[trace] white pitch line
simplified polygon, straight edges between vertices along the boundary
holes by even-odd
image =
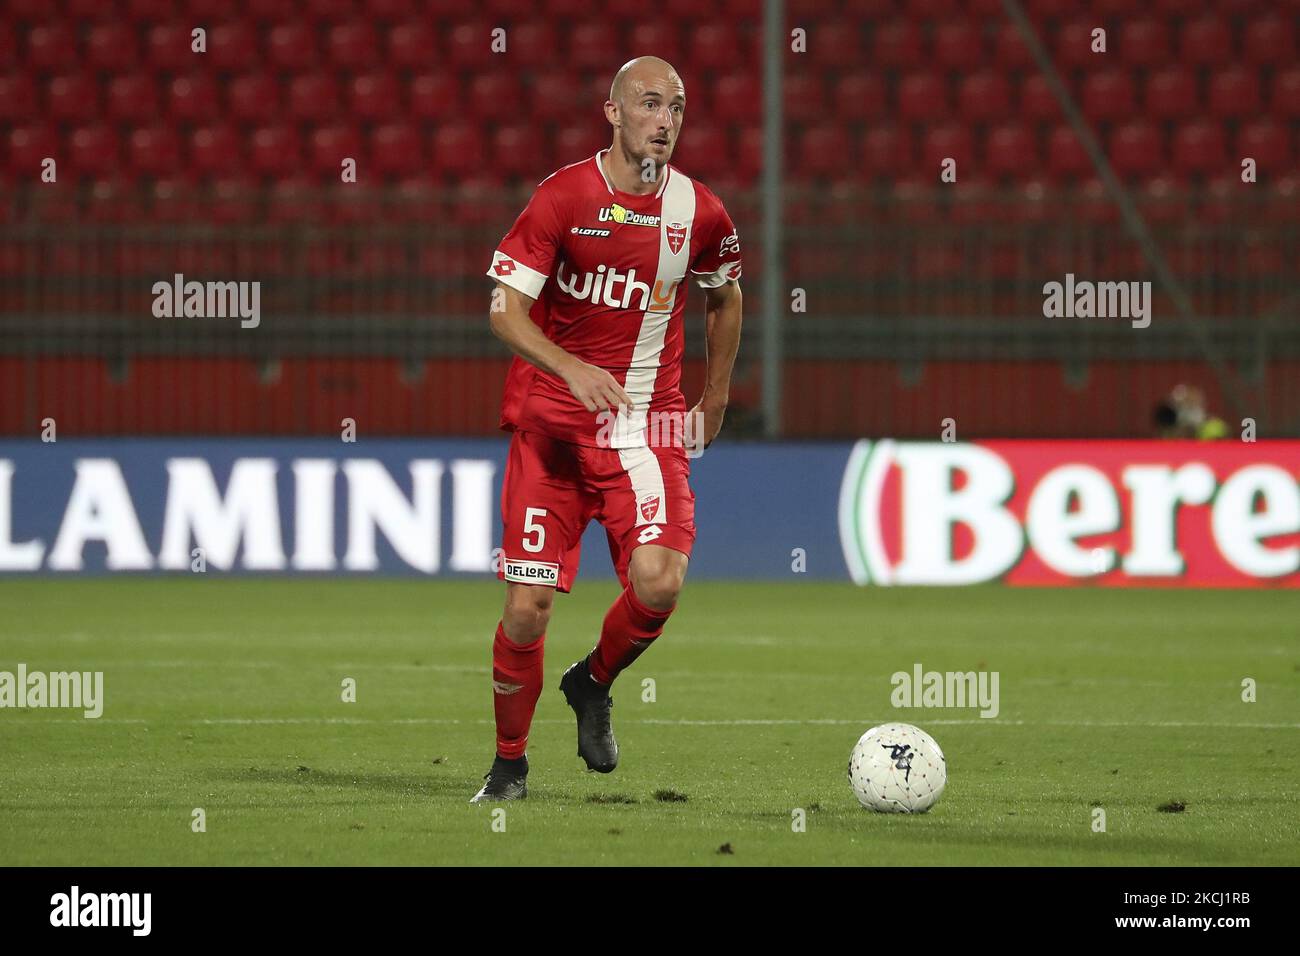
[[[97,723],[127,724],[172,723],[207,726],[347,725],[444,725],[469,724],[492,725],[493,719],[423,718],[337,718],[315,717],[279,718],[96,718],[0,718],[0,722],[54,724]],[[925,720],[927,726],[1106,728],[1162,728],[1277,729],[1300,730],[1300,723],[1232,723],[1192,721],[1040,721],[968,718]],[[853,726],[868,727],[895,721],[887,720],[836,719],[744,719],[708,720],[647,718],[640,720],[629,720],[625,723],[663,726],[736,727],[753,726]],[[572,724],[572,719],[537,719],[532,724]]]

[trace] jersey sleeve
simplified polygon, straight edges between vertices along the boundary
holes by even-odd
[[[528,204],[498,246],[486,275],[534,299],[538,298],[546,281],[550,276],[559,251],[563,228],[562,215],[552,187],[544,182],[536,191]]]
[[[720,287],[727,282],[740,278],[742,269],[741,249],[736,227],[721,202],[714,198],[713,203],[715,207],[709,226],[704,233],[700,251],[690,268],[699,287],[707,289]]]

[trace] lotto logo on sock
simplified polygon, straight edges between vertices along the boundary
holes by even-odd
[[[526,561],[506,559],[504,576],[505,580],[520,583],[548,585],[558,585],[558,564],[549,562]]]

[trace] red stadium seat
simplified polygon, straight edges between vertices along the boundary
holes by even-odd
[[[1082,108],[1085,116],[1092,121],[1114,122],[1127,120],[1137,113],[1135,84],[1128,69],[1116,68],[1089,73],[1083,81],[1082,94]]]
[[[379,174],[386,177],[412,175],[425,166],[421,137],[417,128],[413,124],[399,122],[377,126],[371,134],[370,147],[370,160]]]
[[[867,128],[863,136],[861,152],[863,171],[870,176],[895,177],[914,169],[914,144],[909,130],[904,126],[873,125]]]
[[[1291,20],[1273,13],[1252,19],[1244,28],[1242,50],[1244,59],[1250,63],[1270,65],[1281,65],[1294,63],[1296,59],[1296,26],[1294,16]]]
[[[1165,169],[1164,139],[1159,129],[1151,123],[1141,120],[1136,120],[1118,127],[1111,134],[1109,142],[1109,159],[1117,174],[1123,177],[1148,177]]]
[[[976,23],[962,18],[950,19],[945,18],[936,23],[934,29],[933,56],[935,62],[942,68],[963,73],[979,69],[986,61],[982,32]]]
[[[218,70],[234,72],[248,70],[259,65],[260,55],[259,33],[250,22],[240,20],[218,24],[209,30],[207,36],[207,53],[201,55],[206,56],[208,65]]]
[[[6,62],[16,61],[18,45],[13,26],[8,20],[0,19],[0,62]]]
[[[1291,67],[1276,72],[1271,86],[1270,107],[1273,113],[1280,117],[1300,118],[1300,67]]]
[[[282,111],[280,84],[274,75],[260,71],[235,76],[230,79],[227,88],[228,115],[234,120],[250,126],[268,122],[280,115]]]
[[[1186,173],[1207,175],[1222,172],[1227,162],[1224,133],[1222,123],[1207,121],[1192,121],[1178,128],[1173,136],[1173,159],[1177,170]]]
[[[126,0],[126,14],[130,19],[139,23],[155,22],[164,20],[175,14],[177,5],[173,0]]]
[[[253,222],[259,217],[260,211],[256,199],[257,193],[256,184],[245,178],[232,176],[215,179],[210,188],[211,202],[206,206],[209,220],[218,225],[238,224]]]
[[[219,85],[209,73],[196,73],[188,76],[179,76],[172,80],[168,89],[168,112],[174,119],[191,124],[205,124],[216,120],[221,112]]]
[[[526,123],[512,123],[495,128],[490,141],[494,168],[504,174],[536,178],[539,157],[550,155],[549,144],[543,129]]]
[[[412,20],[389,27],[387,63],[398,70],[418,70],[427,69],[439,60],[438,35],[430,24],[420,20]],[[520,23],[511,34],[511,53],[516,56],[521,47],[526,47],[525,37],[532,23]]]
[[[553,24],[546,20],[535,19],[522,21],[511,30],[508,39],[507,54],[512,64],[549,73],[560,43],[559,36]]]
[[[93,24],[87,33],[85,59],[93,69],[116,72],[132,69],[139,62],[139,52],[136,31],[123,23],[113,21]]]
[[[309,123],[317,123],[333,120],[342,110],[342,96],[334,72],[306,72],[292,75],[289,81],[287,103],[288,114],[293,119]]]
[[[129,141],[129,161],[135,171],[147,177],[157,177],[171,175],[180,170],[182,148],[180,138],[174,126],[167,124],[157,124],[132,130]]]
[[[280,178],[299,172],[302,167],[301,155],[302,145],[297,129],[292,126],[279,124],[263,126],[253,131],[249,141],[249,160],[251,169],[257,174]]]
[[[1140,213],[1147,222],[1155,224],[1164,224],[1178,222],[1186,219],[1189,211],[1189,193],[1174,178],[1167,176],[1157,176],[1146,181],[1135,194],[1134,198]]]
[[[729,73],[719,77],[714,84],[714,115],[738,123],[758,122],[762,117],[763,93],[761,85],[756,77],[750,73]]]
[[[574,24],[568,38],[568,55],[565,62],[570,66],[580,70],[593,70],[611,74],[621,64],[613,62],[619,59],[617,51],[621,44],[616,28],[611,21],[603,19],[585,19]]]
[[[429,120],[439,120],[459,114],[462,91],[460,81],[454,73],[444,71],[436,73],[426,73],[413,76],[408,86],[408,110],[411,118]]]
[[[1146,114],[1153,119],[1186,119],[1198,113],[1199,107],[1195,75],[1188,68],[1180,66],[1169,66],[1155,72],[1147,78],[1144,100]]]
[[[357,72],[367,70],[376,65],[380,60],[378,39],[373,24],[364,20],[335,24],[328,29],[326,44],[329,57],[334,64],[346,70]]]
[[[69,164],[73,171],[81,175],[99,178],[107,178],[121,174],[120,163],[120,140],[115,128],[105,123],[96,123],[71,130],[67,138]]]
[[[42,72],[47,73],[76,67],[80,59],[76,34],[71,23],[52,21],[33,25],[27,37],[26,58],[28,66]]]
[[[762,170],[764,145],[763,130],[760,125],[748,125],[740,128],[735,135],[736,148],[732,160],[730,175],[737,181],[747,183],[752,182]]]
[[[100,85],[94,75],[82,71],[51,77],[47,89],[46,104],[50,117],[56,120],[73,123],[88,123],[100,114]]]
[[[1079,17],[1062,23],[1056,31],[1054,46],[1054,60],[1058,67],[1069,68],[1094,68],[1108,64],[1107,54],[1094,53],[1092,49],[1093,40],[1092,33],[1099,25],[1095,18]]]
[[[657,55],[671,62],[677,62],[684,49],[676,23],[665,19],[636,22],[630,30],[628,45],[629,55]],[[688,91],[688,99],[691,95],[692,91]]]
[[[515,119],[520,113],[519,105],[525,100],[525,91],[516,73],[502,70],[473,76],[470,80],[468,102],[470,114],[477,118],[490,121],[503,121]]]
[[[1035,73],[1025,77],[1021,83],[1019,105],[1020,112],[1025,119],[1044,121],[1054,121],[1064,117],[1059,101],[1049,86],[1045,77],[1041,74]]]
[[[866,72],[849,72],[838,77],[834,93],[836,115],[847,121],[874,120],[884,116],[887,110],[887,97],[884,81],[880,75]]]
[[[1236,66],[1216,72],[1210,77],[1208,85],[1208,107],[1212,115],[1224,118],[1245,118],[1257,115],[1261,108],[1261,97],[1259,73],[1256,68]]]
[[[823,74],[819,73],[796,73],[786,77],[782,88],[785,118],[787,122],[794,121],[811,121],[821,118],[825,113],[827,105],[827,97]]]
[[[877,24],[873,31],[870,64],[878,68],[913,69],[923,62],[923,43],[921,31],[916,23],[905,18],[891,17]]]
[[[839,70],[852,68],[861,65],[865,51],[862,43],[861,22],[853,19],[822,19],[810,28],[808,38],[808,56],[813,58],[818,67]]]
[[[35,84],[30,73],[21,71],[0,75],[0,121],[7,124],[24,122],[37,117],[40,112],[39,98]]]
[[[488,158],[483,135],[478,125],[465,122],[454,122],[438,127],[433,134],[430,153],[433,170],[457,176],[465,176],[482,170]]]
[[[41,170],[41,163],[47,158],[59,159],[63,155],[58,136],[53,127],[43,122],[17,126],[9,130],[8,141],[8,166],[14,173],[17,178],[34,180]]]
[[[394,74],[386,72],[374,72],[355,76],[349,84],[349,100],[354,117],[364,121],[381,122],[396,118],[400,115],[404,108],[401,85]]]
[[[132,73],[111,78],[108,84],[107,103],[107,115],[116,122],[141,123],[156,120],[160,112],[158,86],[153,74]]]
[[[947,117],[950,111],[947,85],[942,76],[936,73],[918,71],[906,74],[900,80],[898,86],[898,112],[900,117],[905,120],[922,122],[939,120]]]
[[[296,0],[244,0],[245,13],[264,24],[274,24],[291,21],[298,10],[298,5]]]
[[[200,24],[221,19],[229,14],[232,5],[221,0],[183,0],[183,4],[178,1],[177,6],[183,5],[190,19],[194,22]]]
[[[308,15],[322,21],[339,22],[359,12],[357,8],[364,5],[364,0],[303,0],[305,11]]]
[[[976,152],[970,127],[957,123],[948,123],[926,130],[922,139],[919,176],[924,180],[939,183],[942,163],[949,159],[956,160],[958,181],[966,173],[974,174],[976,167]]]
[[[206,63],[203,59],[204,54],[197,54],[192,51],[191,29],[184,24],[160,24],[150,28],[147,38],[148,61],[155,70],[170,72],[180,72],[203,67]]]
[[[841,123],[822,123],[805,129],[799,140],[795,167],[798,172],[812,176],[826,176],[842,171],[850,149],[849,134]]]
[[[561,120],[570,117],[580,104],[580,84],[571,74],[547,71],[536,75],[530,84],[533,106],[532,115],[541,120]]]
[[[737,158],[731,144],[730,127],[705,121],[687,123],[673,157],[673,165],[680,165],[690,174],[708,180],[717,175],[728,175]]]
[[[222,124],[203,126],[194,130],[191,136],[189,153],[191,166],[197,174],[221,174],[242,168],[245,159],[244,140],[232,125]]]
[[[495,56],[491,53],[492,31],[492,24],[481,21],[459,22],[447,36],[446,59],[446,67],[454,69],[470,68],[485,69]]]
[[[1072,127],[1067,124],[1060,124],[1052,130],[1048,138],[1048,169],[1053,177],[1059,179],[1074,179],[1093,172],[1093,166],[1082,144]]]
[[[285,71],[297,71],[311,68],[319,64],[320,56],[317,33],[311,24],[295,18],[288,18],[272,25],[267,33],[267,56],[272,66]]]
[[[742,67],[746,64],[758,64],[761,46],[758,33],[744,29],[746,25],[739,22],[722,21],[701,23],[687,33],[687,61],[698,65],[729,64]],[[612,57],[616,68],[618,57]]]
[[[1060,18],[1076,12],[1078,4],[1070,0],[1027,0],[1026,6],[1032,17],[1045,18],[1043,17]]]
[[[355,126],[344,124],[333,124],[318,127],[311,132],[309,139],[310,168],[315,173],[335,181],[340,181],[343,160],[350,158],[360,163],[362,159],[363,147],[362,137]]]
[[[267,220],[272,223],[289,223],[322,222],[326,220],[326,201],[320,184],[308,178],[278,180],[271,188],[267,204]],[[265,262],[259,261],[259,268],[265,268]]]
[[[1042,165],[1038,139],[1030,128],[1021,123],[1014,122],[993,127],[988,132],[985,144],[985,169],[994,176],[1016,176],[1036,170]]]
[[[1212,67],[1226,65],[1234,56],[1231,29],[1226,21],[1212,15],[1205,15],[1185,22],[1181,32],[1179,48],[1181,61],[1187,64]]]
[[[958,107],[962,116],[969,121],[978,122],[994,121],[1006,118],[1011,112],[1011,88],[1004,72],[992,70],[984,70],[965,77],[961,82],[958,94]]]
[[[1270,119],[1262,119],[1242,125],[1237,134],[1233,156],[1238,162],[1247,156],[1255,159],[1261,174],[1280,174],[1292,169],[1295,159],[1291,145],[1291,136],[1286,126]]]
[[[1029,48],[1014,23],[1007,22],[1004,17],[999,26],[994,48],[996,62],[999,67],[1010,70],[1034,68],[1035,61]]]
[[[1147,15],[1121,21],[1119,32],[1119,53],[1122,61],[1126,66],[1149,69],[1167,64],[1171,57],[1171,42],[1167,22]]]

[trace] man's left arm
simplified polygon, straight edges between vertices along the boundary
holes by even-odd
[[[742,321],[742,294],[738,280],[728,280],[718,287],[706,289],[706,381],[702,397],[691,412],[693,421],[700,421],[696,414],[701,415],[703,447],[707,448],[720,431],[728,402],[731,378],[740,340]]]

